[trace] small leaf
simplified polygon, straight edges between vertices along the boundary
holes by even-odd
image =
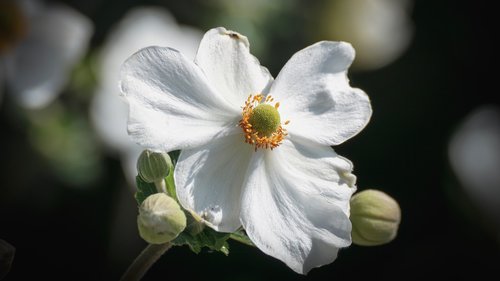
[[[240,229],[230,234],[230,238],[246,245],[255,247],[255,246],[248,236],[246,234],[244,230],[242,229]]]
[[[186,232],[183,232],[175,239],[170,243],[172,243],[177,246],[188,245],[191,250],[195,253],[197,254],[201,252],[202,247],[197,239],[193,236]]]
[[[179,246],[182,245],[188,245],[190,249],[194,252],[198,254],[204,246],[210,249],[210,250],[219,251],[227,255],[229,254],[229,246],[226,239],[229,239],[230,234],[217,232],[210,228],[206,227],[204,230],[195,235],[190,234],[189,232],[185,231],[178,236],[172,243]]]
[[[225,244],[223,247],[221,247],[220,251],[227,256],[229,255],[229,246],[226,241]]]
[[[148,196],[157,193],[157,189],[154,183],[148,183],[143,180],[142,180],[140,176],[136,176],[136,179],[137,191],[134,196],[139,206]]]

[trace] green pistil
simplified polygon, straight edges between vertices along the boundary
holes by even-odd
[[[268,137],[272,135],[278,128],[280,124],[280,116],[277,109],[273,106],[268,104],[260,104],[254,108],[251,115],[249,119],[249,123],[251,124],[253,129],[258,132],[260,137],[264,136]]]

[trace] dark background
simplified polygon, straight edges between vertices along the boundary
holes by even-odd
[[[420,280],[424,278],[442,277],[449,279],[471,275],[478,279],[489,276],[497,276],[500,263],[499,236],[464,193],[449,165],[447,151],[449,137],[465,116],[480,105],[498,103],[498,45],[492,41],[498,36],[496,10],[486,1],[415,1],[411,15],[415,29],[411,45],[399,59],[386,67],[372,71],[350,71],[351,85],[364,89],[371,98],[374,114],[366,129],[357,136],[334,149],[354,162],[359,190],[374,188],[385,191],[398,201],[402,210],[402,221],[397,238],[392,243],[377,247],[360,247],[355,245],[342,250],[334,263],[311,271],[308,276],[297,275],[280,262],[261,253],[258,249],[231,242],[230,257],[205,251],[197,256],[184,247],[172,248],[150,271],[144,280],[208,280],[357,280],[365,277],[374,280]],[[0,237],[15,246],[17,250],[12,269],[5,280],[24,280],[32,277],[75,280],[116,280],[145,245],[139,238],[135,229],[136,207],[132,194],[125,188],[126,184],[119,162],[115,157],[103,153],[99,161],[100,173],[96,179],[77,188],[55,176],[53,168],[29,141],[26,122],[4,96],[0,109]],[[220,23],[216,18],[222,14],[208,1],[118,1],[73,1],[65,2],[91,18],[96,28],[90,50],[99,48],[113,24],[131,7],[142,4],[157,4],[168,8],[180,23],[187,24],[206,30]],[[323,2],[315,1],[299,1],[294,10],[288,10],[273,21],[262,25],[271,49],[259,60],[275,75],[293,53],[313,43],[307,36],[315,10]],[[85,117],[87,101],[72,102],[67,91],[61,98]]]

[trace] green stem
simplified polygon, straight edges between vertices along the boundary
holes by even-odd
[[[120,280],[123,281],[136,281],[140,280],[153,264],[173,245],[170,243],[165,243],[163,244],[149,244],[139,255],[133,262],[129,267]]]
[[[163,179],[159,181],[155,181],[154,183],[159,194],[160,193],[165,193],[167,192],[165,180]]]

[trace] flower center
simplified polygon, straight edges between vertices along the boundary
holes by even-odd
[[[280,145],[284,138],[287,134],[286,130],[282,127],[280,115],[278,111],[279,105],[279,101],[273,105],[270,105],[274,100],[269,94],[265,99],[263,95],[250,95],[243,106],[242,119],[239,123],[245,135],[245,142],[255,146],[255,151],[259,148],[270,148],[271,150]],[[283,125],[287,125],[290,121],[286,121]]]
[[[272,135],[276,131],[280,124],[280,116],[277,109],[273,105],[263,103],[256,106],[253,110],[248,121],[252,126],[252,127],[259,135],[268,137]]]
[[[5,1],[1,0],[0,3],[0,54],[5,52],[18,42],[19,40],[23,38],[26,33],[27,22],[25,16],[16,1]]]

